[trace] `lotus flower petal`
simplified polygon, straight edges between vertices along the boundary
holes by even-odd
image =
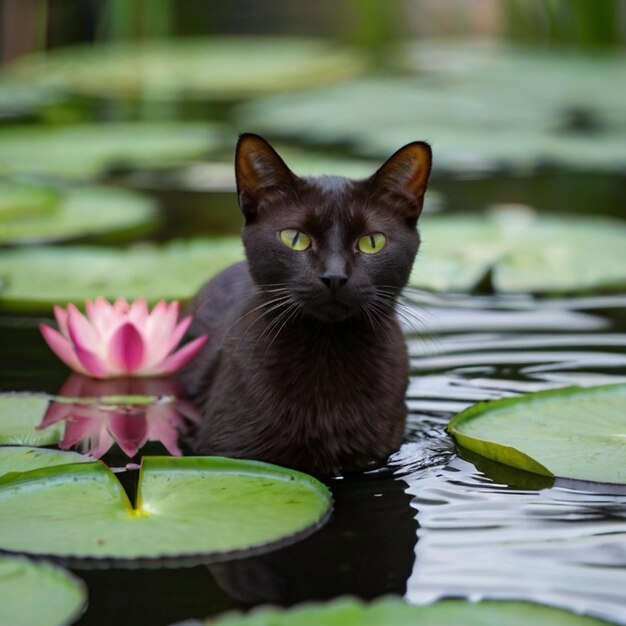
[[[86,309],[88,318],[98,331],[103,341],[107,340],[120,322],[120,318],[117,314],[113,314],[113,307],[103,297],[98,297],[94,302],[86,301]]]
[[[141,334],[132,322],[125,322],[114,333],[109,344],[109,356],[110,362],[114,364],[123,374],[130,374],[141,367],[144,362],[145,351],[144,346],[144,342]]]
[[[168,374],[178,370],[195,357],[200,351],[208,339],[208,336],[202,335],[187,344],[174,353],[170,355],[159,364],[153,373]]]
[[[73,304],[69,304],[67,311],[67,326],[69,337],[74,345],[81,348],[99,352],[102,342],[99,334],[95,328],[81,312]]]
[[[61,333],[63,335],[69,338],[69,335],[67,327],[67,311],[61,307],[56,304],[53,308],[53,312]]]
[[[147,302],[145,298],[141,297],[131,304],[128,314],[128,319],[135,324],[136,328],[144,328],[149,316]]]
[[[45,340],[49,346],[65,364],[75,371],[86,374],[88,373],[79,360],[69,340],[56,330],[44,324],[40,324],[39,328]]]
[[[82,366],[84,371],[89,375],[98,378],[105,378],[112,375],[116,375],[117,372],[112,368],[96,354],[79,346],[75,346],[74,348],[76,355]]]
[[[108,378],[122,376],[152,376],[168,374],[183,366],[197,354],[207,340],[206,334],[197,338],[176,352],[172,353],[192,323],[191,316],[178,320],[180,308],[177,301],[168,304],[161,300],[150,313],[146,299],[140,298],[130,305],[124,298],[119,298],[112,304],[100,297],[85,303],[86,316],[73,304],[69,304],[67,310],[55,305],[54,314],[60,331],[45,325],[40,326],[41,332],[51,349],[70,367],[76,371],[97,378]]]

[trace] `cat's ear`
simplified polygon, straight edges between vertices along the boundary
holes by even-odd
[[[293,187],[295,176],[270,144],[260,136],[251,133],[241,134],[237,144],[235,156],[235,169],[238,199],[241,210],[247,218],[253,217],[256,213],[263,196],[273,190],[280,191]]]
[[[429,144],[422,142],[413,142],[404,146],[394,153],[379,169],[372,177],[373,184],[395,196],[399,196],[402,201],[402,207],[408,219],[417,219],[422,210],[423,200],[431,170],[432,152]]]

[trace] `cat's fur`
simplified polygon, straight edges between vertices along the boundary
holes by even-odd
[[[208,332],[211,338],[199,360],[187,370],[184,379],[205,417],[190,445],[195,452],[258,459],[320,473],[360,468],[375,460],[381,460],[400,445],[403,435],[406,410],[404,398],[408,380],[408,358],[403,336],[395,314],[395,299],[407,282],[419,244],[416,227],[432,162],[429,145],[418,141],[402,147],[369,179],[357,181],[331,176],[304,178],[295,176],[269,144],[255,134],[242,135],[237,146],[235,163],[239,204],[246,220],[242,232],[247,261],[229,268],[209,282],[195,299],[192,335]],[[278,232],[289,227],[309,234],[313,245],[306,251],[295,251],[282,244]],[[357,249],[358,238],[373,233],[385,233],[388,244],[377,254],[364,254]]]

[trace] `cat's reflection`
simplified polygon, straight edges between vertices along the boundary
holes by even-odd
[[[234,599],[248,605],[272,603],[285,606],[308,600],[323,600],[346,594],[350,594],[369,599],[385,594],[403,594],[406,589],[406,582],[412,570],[417,527],[414,510],[410,507],[411,497],[405,493],[406,483],[390,476],[362,474],[328,482],[335,499],[335,509],[329,522],[322,529],[303,541],[268,554],[211,565],[210,569],[218,585]]]

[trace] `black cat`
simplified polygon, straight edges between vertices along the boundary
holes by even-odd
[[[260,136],[244,134],[237,144],[235,163],[239,204],[246,220],[241,233],[248,261],[231,267],[206,284],[194,302],[192,335],[208,333],[211,338],[200,358],[186,371],[184,379],[205,417],[190,445],[195,452],[258,459],[319,473],[362,468],[373,460],[382,460],[402,442],[406,414],[405,395],[408,379],[408,355],[395,311],[397,297],[407,283],[420,240],[416,228],[431,167],[431,151],[427,143],[415,142],[402,147],[367,180],[353,180],[332,176],[305,178],[294,175],[273,148]]]

